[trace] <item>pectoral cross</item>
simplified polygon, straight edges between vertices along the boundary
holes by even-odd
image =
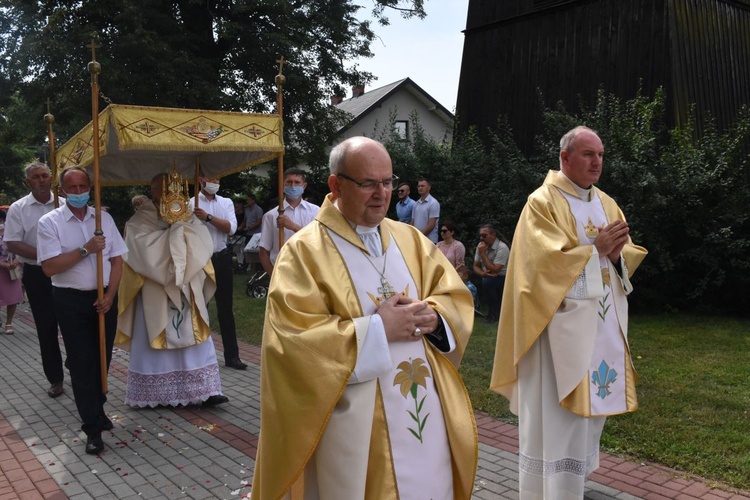
[[[376,290],[380,293],[382,297],[386,300],[395,295],[396,295],[395,289],[389,283],[386,278],[381,276],[380,281],[382,286]]]

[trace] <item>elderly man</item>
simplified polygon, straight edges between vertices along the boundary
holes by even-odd
[[[563,136],[560,147],[560,171],[550,171],[541,187],[531,194],[519,220],[512,246],[499,326],[491,388],[509,399],[511,410],[519,416],[519,486],[521,499],[583,499],[585,477],[598,467],[599,442],[606,416],[636,411],[635,374],[627,341],[628,323],[627,295],[632,291],[630,278],[645,256],[646,250],[632,244],[624,216],[614,200],[594,186],[602,172],[604,147],[597,133],[585,127],[577,127]]]
[[[52,178],[49,168],[44,163],[33,162],[26,165],[24,183],[32,190],[29,194],[13,203],[9,208],[3,237],[9,251],[18,255],[18,260],[24,263],[24,270],[22,281],[28,297],[37,332],[44,374],[50,384],[47,395],[54,398],[62,395],[64,374],[62,357],[58,339],[58,322],[54,310],[49,306],[52,302],[52,284],[50,278],[44,274],[37,261],[37,226],[40,218],[54,209],[54,198],[51,190]],[[66,203],[61,197],[60,204]]]
[[[45,274],[51,277],[53,289],[53,303],[65,345],[76,406],[83,422],[82,430],[87,436],[85,451],[89,454],[99,454],[104,448],[100,432],[112,429],[113,425],[104,412],[104,404],[107,399],[102,389],[101,378],[99,330],[99,314],[104,314],[107,369],[110,363],[117,319],[116,295],[122,272],[122,256],[128,250],[108,212],[101,212],[102,235],[95,235],[95,211],[87,205],[91,183],[85,170],[74,166],[64,170],[60,176],[60,184],[66,196],[67,204],[44,215],[38,222],[37,258]],[[101,253],[103,258],[102,275],[105,290],[102,300],[98,299],[96,253]]]
[[[431,183],[427,178],[422,178],[418,180],[417,189],[420,197],[414,204],[411,223],[431,240],[435,245],[438,241],[438,222],[440,214],[440,203],[430,194],[431,188]]]
[[[231,368],[244,371],[248,365],[240,360],[233,306],[233,267],[231,250],[228,246],[228,236],[233,235],[237,228],[237,222],[234,207],[232,200],[217,194],[220,188],[220,182],[218,178],[199,177],[200,188],[198,208],[196,208],[195,198],[191,198],[190,205],[196,217],[204,223],[213,243],[213,254],[211,258],[215,273],[216,291],[215,295],[218,320],[224,351],[225,366]]]
[[[187,195],[183,190],[184,183],[178,175],[158,174],[151,182],[152,202],[145,204],[129,221],[126,242],[128,249],[119,294],[120,298],[116,344],[123,344],[130,352],[125,403],[135,407],[177,406],[199,403],[210,406],[227,402],[228,398],[222,395],[220,373],[210,329],[207,304],[216,289],[211,258],[213,251],[212,240],[205,225],[187,210]]]
[[[298,168],[289,168],[284,173],[284,188],[283,213],[279,216],[279,207],[270,210],[263,216],[259,246],[259,259],[262,266],[269,276],[272,275],[278,253],[280,249],[279,228],[283,228],[285,241],[313,220],[321,208],[301,198],[307,186],[305,172]]]
[[[390,157],[382,144],[362,136],[344,141],[331,151],[329,186],[331,190],[315,221],[291,238],[279,254],[268,297],[261,363],[261,432],[253,486],[253,498],[403,498],[470,499],[477,462],[477,437],[471,404],[456,368],[472,329],[473,311],[471,295],[441,251],[414,228],[385,218],[395,180]]]

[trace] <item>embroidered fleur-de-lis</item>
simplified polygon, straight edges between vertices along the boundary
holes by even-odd
[[[417,392],[420,385],[426,389],[426,378],[430,377],[430,372],[425,365],[424,359],[418,358],[412,361],[403,361],[398,366],[399,372],[394,379],[393,386],[400,385],[400,392],[405,399],[410,393],[415,403],[415,412],[407,411],[417,425],[417,430],[407,428],[422,444],[423,440],[422,434],[429,414],[425,415],[424,418],[420,418],[420,413],[426,397],[426,394],[417,402]]]
[[[602,399],[605,399],[611,392],[608,387],[617,380],[617,374],[616,370],[610,368],[603,359],[597,371],[592,375],[592,382],[598,389],[596,395]]]

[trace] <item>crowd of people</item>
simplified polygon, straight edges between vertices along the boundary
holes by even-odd
[[[472,405],[458,370],[479,310],[475,276],[485,296],[487,323],[500,322],[490,388],[506,397],[519,419],[519,498],[581,499],[586,476],[598,467],[599,440],[606,417],[636,410],[635,376],[627,340],[627,295],[633,290],[630,278],[647,253],[630,240],[628,224],[616,203],[594,185],[602,173],[604,146],[594,130],[577,126],[560,139],[560,170],[550,170],[542,186],[529,196],[511,243],[489,222],[478,229],[478,244],[469,263],[454,221],[440,219],[440,205],[427,178],[417,179],[418,200],[410,197],[410,184],[393,175],[392,159],[382,144],[366,137],[348,138],[330,151],[328,193],[320,207],[304,199],[306,172],[292,167],[285,171],[281,205],[263,213],[252,194],[239,204],[219,195],[220,179],[201,176],[199,195],[190,199],[177,172],[155,174],[148,197],[135,197],[123,240],[110,215],[102,211],[100,232],[94,225],[94,209],[88,203],[91,180],[84,168],[65,168],[59,179],[62,197],[56,202],[47,165],[31,162],[24,171],[30,194],[13,203],[0,230],[0,305],[8,306],[5,333],[12,334],[13,313],[21,298],[20,273],[34,317],[50,398],[63,394],[63,362],[56,333],[61,332],[75,401],[86,437],[85,453],[98,454],[105,448],[101,432],[114,428],[105,411],[104,381],[115,343],[131,351],[125,401],[135,408],[197,404],[212,406],[226,403],[206,305],[215,300],[226,368],[242,370],[233,311],[233,235],[259,236],[259,261],[270,278],[261,349],[261,425],[252,491],[253,498],[409,498],[470,499],[478,461],[478,438]],[[99,315],[105,316],[105,353],[100,353]],[[96,281],[97,256],[102,256],[103,295]],[[388,218],[393,190],[397,195],[394,220]]]

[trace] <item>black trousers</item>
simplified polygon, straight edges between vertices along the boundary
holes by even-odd
[[[63,363],[58,338],[58,321],[53,305],[53,289],[50,278],[43,273],[41,266],[25,264],[22,280],[29,301],[37,332],[39,343],[43,369],[46,377],[50,384],[61,383],[64,378]]]
[[[225,363],[234,359],[239,358],[239,353],[233,309],[233,281],[232,254],[228,248],[223,251],[214,253],[211,260],[214,267],[217,289],[215,295],[219,325],[224,351],[224,355]]]
[[[488,316],[494,319],[498,319],[500,314],[502,298],[506,276],[504,275],[488,278],[483,278],[482,280],[484,292],[488,303]]]
[[[80,416],[83,423],[81,429],[89,436],[101,433],[104,414],[104,404],[107,399],[102,390],[100,364],[99,333],[99,316],[93,304],[97,299],[97,291],[84,291],[66,288],[53,287],[54,304],[66,350],[75,402]],[[117,322],[117,300],[115,296],[112,307],[105,316],[105,327],[107,370],[111,360]]]

